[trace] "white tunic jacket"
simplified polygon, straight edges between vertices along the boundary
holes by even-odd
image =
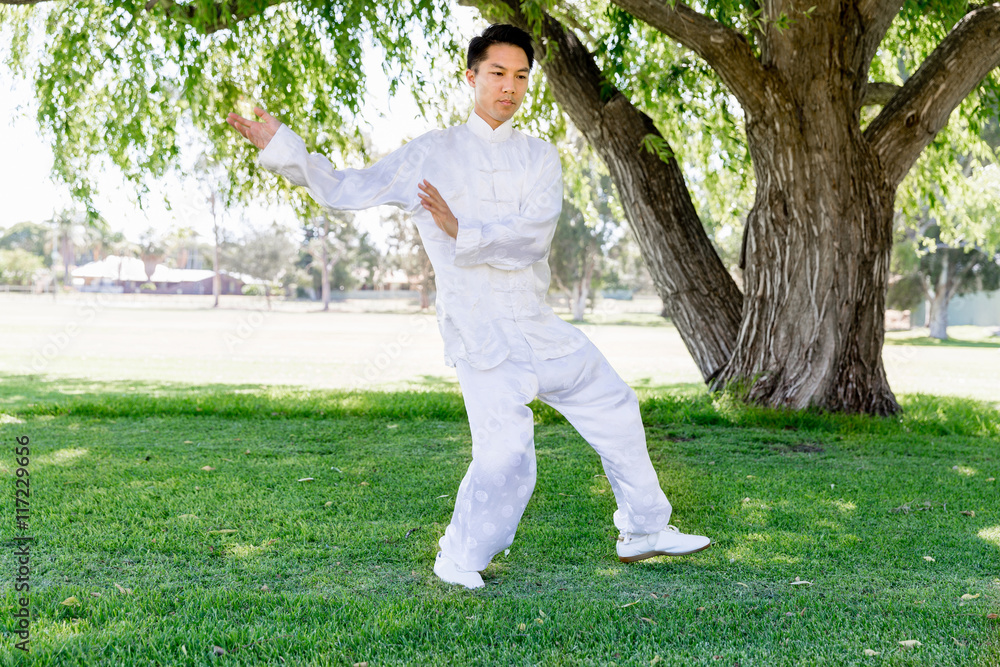
[[[583,333],[554,314],[544,300],[551,280],[547,257],[562,204],[563,186],[558,151],[553,145],[513,129],[510,119],[495,130],[473,112],[466,124],[424,133],[366,169],[335,169],[325,156],[308,152],[302,139],[283,124],[258,157],[259,165],[305,187],[316,201],[330,209],[357,210],[388,203],[411,213],[436,274],[436,315],[445,346],[445,364],[452,367],[462,358],[477,370],[494,368],[511,354],[512,337],[521,337],[540,359],[561,357],[582,347],[587,341]],[[459,222],[459,232],[455,240],[438,227],[418,196],[418,183],[425,179],[437,188]]]

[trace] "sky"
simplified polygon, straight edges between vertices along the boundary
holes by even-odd
[[[17,158],[0,161],[0,229],[24,221],[45,222],[57,211],[73,206],[67,187],[55,184],[50,175],[53,161],[51,149],[40,135],[35,118],[36,108],[29,83],[15,78],[0,64],[0,119],[0,142],[7,155]],[[204,195],[193,186],[170,176],[152,184],[144,211],[136,203],[133,187],[111,170],[98,178],[97,207],[113,231],[122,231],[129,240],[137,241],[142,233],[151,228],[162,233],[179,224],[177,206],[172,212],[163,205],[163,192],[185,192],[185,223],[207,239],[211,238],[212,216]],[[376,149],[383,152],[397,148],[403,141],[433,128],[434,124],[420,117],[410,90],[401,85],[394,97],[388,95],[388,82],[381,70],[381,57],[373,48],[365,52],[365,70],[368,77],[367,96],[361,116],[371,127],[371,137]],[[299,227],[292,210],[286,206],[253,206],[243,210],[227,211],[221,224],[237,231],[241,225],[265,227],[276,221],[291,228]],[[453,11],[464,33],[473,34],[486,25],[473,9],[457,7]],[[376,243],[383,244],[386,236],[379,225],[379,210],[373,210],[356,216],[357,223],[371,234]],[[6,55],[0,50],[0,62]]]

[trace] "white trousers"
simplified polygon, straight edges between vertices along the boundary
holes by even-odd
[[[672,509],[660,486],[648,454],[636,394],[617,374],[597,348],[590,343],[565,357],[541,361],[524,345],[498,366],[481,372],[460,359],[456,368],[471,427],[473,460],[459,488],[452,519],[439,543],[442,552],[465,570],[482,571],[493,557],[511,545],[519,522],[534,488],[536,475],[532,412],[526,405],[536,397],[561,413],[599,454],[618,506],[612,521],[621,532],[655,533],[667,526]]]

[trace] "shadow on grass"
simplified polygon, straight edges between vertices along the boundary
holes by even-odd
[[[941,340],[927,336],[912,338],[892,338],[886,337],[884,345],[901,346],[909,345],[914,346],[941,347],[975,348],[1000,349],[1000,340],[995,341],[982,341],[984,340],[973,341],[950,338],[945,340]]]
[[[67,378],[49,379],[43,376],[0,374],[0,409],[24,417],[40,415],[70,415],[96,418],[197,415],[237,418],[351,418],[467,421],[463,399],[456,385],[433,378],[424,378],[428,388],[402,391],[346,390],[311,390],[297,387],[244,384],[187,385],[182,383],[103,381]],[[1000,410],[988,403],[967,398],[931,396],[918,394],[899,397],[903,414],[888,418],[827,413],[817,409],[786,410],[744,405],[726,394],[711,395],[701,384],[690,383],[637,388],[643,420],[648,427],[672,424],[817,431],[843,433],[1000,436]],[[552,408],[535,399],[530,405],[537,424],[563,424],[566,420]]]

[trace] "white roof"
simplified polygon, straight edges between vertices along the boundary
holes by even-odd
[[[122,257],[115,255],[111,255],[100,261],[91,262],[72,271],[73,278],[101,278],[113,280],[144,282],[148,281],[166,283],[197,282],[213,276],[214,271],[203,269],[174,269],[162,264],[157,264],[151,277],[147,277],[145,266],[142,260],[134,257]]]

